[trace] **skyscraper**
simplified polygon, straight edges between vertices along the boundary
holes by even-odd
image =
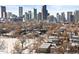
[[[42,13],[40,11],[38,14],[38,18],[37,16],[38,20],[42,20]]]
[[[79,20],[79,10],[76,10],[74,13],[75,22],[78,22]]]
[[[72,12],[67,12],[67,21],[70,22],[71,22]]]
[[[60,14],[58,13],[56,14],[57,22],[60,22],[61,18]]]
[[[61,22],[65,22],[66,21],[65,14],[63,11],[61,14]]]
[[[29,15],[26,11],[25,14],[24,18],[25,20],[29,20]]]
[[[6,7],[5,6],[1,6],[1,18],[6,18]]]
[[[9,19],[11,17],[12,13],[11,12],[7,12],[7,18]]]
[[[75,23],[74,22],[76,21],[74,19],[74,15],[71,15],[70,18],[71,18],[71,22]]]
[[[45,5],[43,6],[42,7],[42,19],[45,20],[47,19],[48,13],[47,6]]]
[[[23,15],[23,7],[19,7],[19,17],[22,17]]]
[[[34,14],[33,12],[34,16],[33,14],[35,20],[36,18],[37,20],[37,9],[34,8],[33,10]]]
[[[29,20],[33,19],[32,18],[32,12],[30,11],[28,11],[29,16]]]

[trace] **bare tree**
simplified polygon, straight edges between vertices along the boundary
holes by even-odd
[[[22,45],[22,50],[24,48],[24,44],[26,41],[26,36],[23,36],[19,39]]]
[[[14,46],[14,50],[13,53],[20,53],[21,55],[22,51],[22,47],[20,46],[20,42],[18,41],[16,41]]]
[[[1,50],[5,49],[6,46],[5,45],[4,39],[2,42],[0,39],[0,48]]]

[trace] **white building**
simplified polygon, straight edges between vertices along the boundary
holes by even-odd
[[[39,48],[39,53],[45,53],[49,52],[50,49],[49,48],[51,44],[52,43],[43,43]]]

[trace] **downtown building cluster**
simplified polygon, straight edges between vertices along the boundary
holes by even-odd
[[[67,23],[73,22],[71,23],[78,22],[79,20],[79,10],[75,10],[74,12],[70,11],[67,12],[67,17],[65,12],[60,13],[62,14],[56,13],[56,18],[54,15],[50,15],[50,13],[48,13],[47,6],[45,5],[43,5],[41,11],[42,12],[37,12],[37,10],[35,7],[32,12],[31,10],[24,12],[24,15],[23,12],[23,7],[19,7],[18,10],[19,16],[18,16],[14,14],[11,13],[13,12],[6,12],[6,6],[1,6],[1,21],[24,21],[31,20],[29,21],[36,20],[38,21],[41,20],[39,21],[43,20],[44,22],[44,20],[51,23],[62,23],[69,22]]]
[[[34,8],[33,11],[30,10],[26,12],[23,14],[23,7],[19,7],[18,10],[19,16],[18,16],[14,14],[11,13],[13,12],[6,12],[6,6],[1,6],[1,20],[7,21],[6,20],[6,18],[8,22],[8,20],[11,21],[19,21],[17,20],[21,21],[26,20],[24,21],[29,20],[35,20],[33,19],[38,20],[47,20],[48,12],[46,5],[45,5],[43,6],[42,7],[42,11],[38,13],[37,14],[37,9]]]

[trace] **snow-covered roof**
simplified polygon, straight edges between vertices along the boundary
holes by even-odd
[[[58,40],[58,37],[56,36],[49,36],[49,38],[47,39]]]
[[[51,43],[44,43],[39,47],[42,48],[48,48],[49,47]]]
[[[79,45],[78,43],[72,43],[71,45],[73,46],[78,45]]]

